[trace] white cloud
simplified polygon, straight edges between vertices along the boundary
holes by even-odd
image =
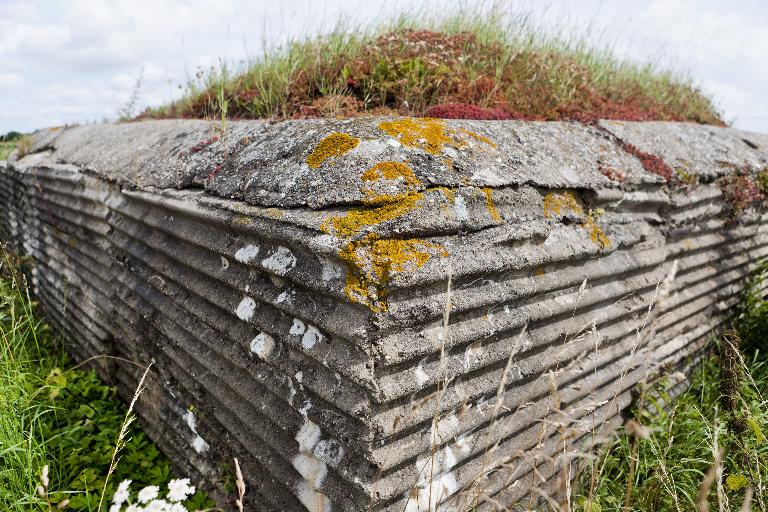
[[[261,52],[264,40],[271,45],[333,28],[340,18],[365,26],[405,10],[444,13],[446,3],[436,0],[356,0],[217,1],[201,0],[82,0],[29,2],[25,0],[4,0],[0,32],[0,133],[13,129],[25,131],[51,125],[115,118],[117,110],[127,101],[143,68],[143,78],[138,107],[166,102],[180,94],[178,86],[199,68],[217,65],[219,59],[237,63]],[[692,76],[719,101],[726,117],[742,128],[768,132],[768,97],[762,92],[768,80],[768,6],[761,0],[723,3],[717,0],[615,0],[552,1],[547,4],[532,1],[514,4],[515,8],[531,8],[547,26],[563,20],[589,35],[598,44],[610,43],[618,54],[636,61],[668,63]]]

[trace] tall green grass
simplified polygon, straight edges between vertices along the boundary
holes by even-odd
[[[670,396],[670,382],[664,381],[643,391],[638,400],[633,417],[599,456],[587,465],[575,503],[583,510],[592,512],[635,511],[768,510],[768,361],[763,334],[768,331],[768,304],[763,296],[762,287],[768,267],[762,263],[746,287],[734,324],[737,328],[714,342],[717,349],[710,352],[688,383],[688,389],[678,397]],[[737,350],[742,343],[746,349],[746,355]]]
[[[108,479],[115,444],[126,416],[126,406],[119,398],[114,388],[102,383],[95,371],[76,368],[62,349],[61,343],[38,317],[23,274],[19,272],[20,263],[0,245],[0,511],[50,510],[65,503],[65,510],[96,511],[102,494],[107,498],[101,510],[106,510],[108,501],[121,480],[131,479],[137,488],[142,485],[162,485],[172,478],[170,462],[134,423],[121,448],[119,461]],[[199,492],[186,503],[191,511],[211,505],[205,494]],[[47,485],[41,475],[47,466]]]

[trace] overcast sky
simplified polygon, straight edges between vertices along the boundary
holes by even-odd
[[[258,54],[267,45],[332,29],[340,18],[363,27],[403,11],[444,12],[458,1],[400,0],[182,0],[176,1],[154,0],[0,0],[0,134],[11,130],[28,131],[48,126],[115,119],[121,106],[125,105],[143,68],[138,107],[162,104],[182,94],[178,87],[200,67],[218,65],[219,59],[238,63]],[[768,133],[768,0],[608,0],[498,2],[504,10],[532,10],[534,17],[553,30],[564,24],[614,46],[617,55],[641,62],[658,62],[692,76],[705,92],[711,95],[727,120],[738,127]],[[464,1],[464,7],[477,8],[489,2]]]

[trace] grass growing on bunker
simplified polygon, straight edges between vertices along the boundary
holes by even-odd
[[[587,467],[574,501],[577,509],[592,512],[623,511],[768,510],[768,360],[763,333],[768,327],[768,306],[762,295],[762,283],[766,275],[766,265],[762,263],[746,287],[734,323],[737,330],[728,332],[717,341],[717,351],[710,351],[690,380],[688,389],[677,398],[670,396],[669,382],[664,381],[642,391],[632,417],[618,433],[604,451]],[[738,349],[746,346],[746,355]]]
[[[526,14],[506,14],[494,7],[438,18],[421,15],[404,16],[367,31],[339,26],[329,34],[290,42],[284,46],[270,49],[235,71],[222,64],[207,71],[200,70],[187,84],[185,97],[175,103],[145,111],[141,117],[191,117],[220,118],[224,109],[231,118],[307,118],[386,114],[476,119],[572,119],[586,121],[602,118],[637,120],[679,120],[719,124],[723,123],[711,101],[688,78],[650,64],[638,64],[616,58],[609,48],[591,45],[573,31],[547,30]]]
[[[62,350],[58,341],[36,315],[34,302],[30,299],[23,276],[18,271],[18,263],[0,246],[0,400],[0,510],[51,510],[96,511],[118,435],[126,415],[126,408],[113,388],[102,383],[94,371],[76,368]],[[131,479],[135,487],[152,484],[163,485],[172,478],[170,462],[137,426],[133,425],[120,454],[120,459],[106,487],[104,511],[108,508],[106,503],[122,480]],[[187,504],[191,510],[209,505],[209,499],[199,492]]]

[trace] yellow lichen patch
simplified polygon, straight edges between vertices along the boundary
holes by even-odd
[[[268,208],[265,212],[268,216],[272,218],[279,219],[284,217],[285,212],[277,208],[272,207],[274,208]]]
[[[327,218],[320,227],[327,234],[332,232],[341,238],[349,238],[362,231],[365,227],[375,225],[403,215],[416,208],[419,201],[423,196],[419,191],[397,198],[397,196],[381,196],[372,199],[372,204],[387,203],[375,208],[368,208],[352,209],[343,216]],[[392,198],[394,202],[386,202]]]
[[[603,230],[600,228],[591,212],[585,216],[584,210],[575,194],[568,191],[561,193],[551,192],[546,195],[543,202],[545,217],[559,216],[569,210],[575,215],[583,218],[583,222],[581,226],[588,231],[590,238],[595,244],[604,249],[609,248],[611,244],[610,240]]]
[[[566,191],[561,194],[555,192],[551,192],[546,195],[543,201],[544,209],[544,214],[546,217],[559,216],[566,210],[570,210],[576,215],[583,215],[583,209],[574,193]]]
[[[406,118],[400,120],[381,122],[378,127],[407,147],[415,147],[420,148],[432,154],[439,154],[445,146],[464,146],[452,138],[446,129],[445,123],[442,119],[424,118]]]
[[[534,276],[539,277],[545,275],[546,271],[545,271],[544,267],[539,267],[535,269],[533,273]]]
[[[386,299],[387,294],[386,285],[393,271],[402,271],[410,267],[420,268],[431,258],[430,250],[446,255],[446,251],[439,245],[416,239],[401,240],[397,239],[380,239],[378,235],[371,233],[359,240],[348,242],[340,252],[340,258],[349,265],[345,294],[352,300],[366,305],[375,313],[387,311],[388,307]]]
[[[486,187],[482,189],[485,195],[486,201],[486,206],[492,219],[496,222],[502,222],[502,218],[496,208],[492,196],[492,191],[490,187]]]
[[[375,165],[363,173],[362,179],[366,181],[374,181],[382,179],[389,180],[397,180],[401,177],[405,184],[419,186],[420,182],[416,177],[411,169],[408,165],[399,162],[389,161],[385,161]]]
[[[363,203],[370,205],[378,205],[391,203],[403,200],[409,195],[417,191],[421,183],[416,177],[410,167],[405,164],[399,162],[387,161],[375,165],[363,173],[362,180],[367,183],[360,189],[364,193]],[[380,193],[376,190],[381,186],[380,182],[384,182],[384,186],[389,184],[406,189],[402,192],[397,194],[386,194]]]
[[[460,131],[465,134],[471,137],[480,142],[482,142],[490,146],[495,149],[497,148],[496,144],[488,138],[474,132],[462,128]]]
[[[588,230],[591,240],[597,245],[604,249],[610,248],[611,244],[610,240],[603,230],[599,226],[592,215],[589,215],[586,219],[585,223],[583,224],[584,228]]]
[[[332,133],[321,140],[311,153],[307,156],[306,161],[311,168],[316,169],[320,167],[325,160],[345,154],[353,149],[360,143],[359,139],[345,133]]]

